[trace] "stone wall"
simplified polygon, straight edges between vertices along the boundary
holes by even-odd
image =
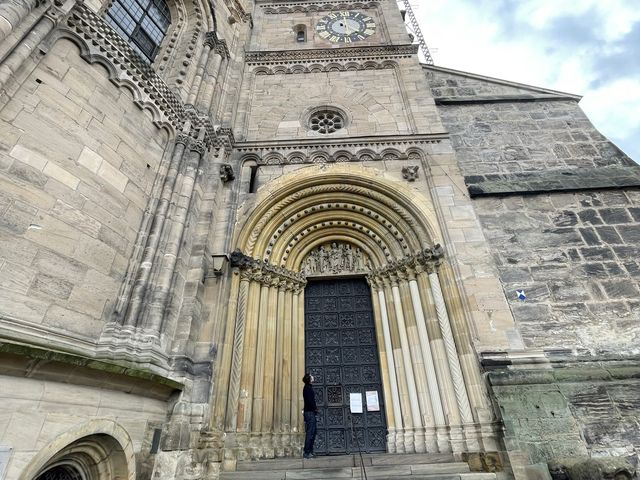
[[[592,456],[616,456],[627,457],[633,464],[637,463],[640,444],[637,433],[637,426],[640,419],[640,384],[637,380],[637,368],[620,364],[604,367],[586,363],[561,368],[532,370],[513,370],[509,372],[489,372],[489,378],[504,421],[506,446],[510,453],[512,460],[521,455],[524,464],[546,463],[553,459],[559,459]]]
[[[490,247],[506,295],[527,348],[574,348],[594,351],[635,352],[640,340],[640,213],[640,190],[627,190],[480,198],[475,200],[474,205]],[[516,292],[519,288],[525,290],[526,300],[518,300]]]
[[[163,155],[167,134],[155,127],[147,114],[139,109],[127,89],[119,89],[109,81],[107,72],[99,66],[90,66],[80,58],[78,48],[66,40],[59,40],[0,113],[0,298],[3,316],[25,322],[41,324],[95,338],[111,308],[129,259],[141,218]]]
[[[595,130],[575,101],[553,92],[429,69],[430,84],[445,125],[450,132],[457,159],[474,202],[474,207],[490,247],[502,284],[526,346],[532,348],[581,348],[593,351],[634,351],[640,337],[640,265],[637,260],[640,252],[640,180],[640,168]],[[525,290],[526,300],[517,300],[517,289]],[[443,103],[444,96],[455,98],[458,103]],[[626,190],[600,190],[628,185]]]

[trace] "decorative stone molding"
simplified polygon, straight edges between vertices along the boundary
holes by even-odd
[[[321,3],[314,3],[300,4],[290,3],[274,4],[260,5],[265,14],[279,14],[306,13],[320,11],[325,12],[343,10],[346,8],[355,9],[372,9],[378,7],[379,3],[377,2],[355,2],[347,4],[343,1],[338,2],[324,1]]]
[[[120,87],[125,85],[133,91],[135,103],[141,108],[151,111],[154,122],[160,126],[166,126],[173,131],[180,131],[187,121],[192,127],[191,131],[198,132],[204,129],[203,142],[208,147],[216,141],[215,129],[209,118],[186,106],[153,69],[139,57],[126,41],[122,38],[84,3],[76,3],[68,17],[55,33],[51,41],[61,37],[69,38],[80,47],[82,57],[90,63],[98,62],[108,70],[112,82]]]
[[[301,269],[307,277],[318,275],[326,276],[350,274],[365,273],[371,270],[371,262],[363,251],[358,247],[354,247],[350,243],[340,242],[333,242],[329,244],[321,245],[310,252],[302,263]]]
[[[402,168],[402,175],[404,179],[410,182],[414,181],[418,178],[419,166],[415,165],[409,165],[411,166],[406,166]]]
[[[294,61],[300,62],[324,59],[335,61],[337,59],[352,59],[356,61],[366,57],[372,57],[378,60],[401,58],[409,58],[417,54],[418,49],[418,45],[409,44],[405,45],[372,46],[362,47],[345,47],[338,49],[329,48],[325,49],[301,50],[275,51],[250,51],[245,53],[245,61],[249,64],[256,64],[279,63],[287,61],[293,62]]]
[[[219,174],[220,172],[220,178],[223,183],[226,183],[230,181],[235,179],[235,175],[233,169],[233,167],[229,164],[222,164],[220,167]]]
[[[298,74],[315,73],[338,71],[351,71],[372,70],[393,69],[399,67],[396,62],[389,60],[378,62],[370,60],[366,61],[350,60],[339,62],[332,61],[318,62],[295,63],[287,62],[282,62],[276,65],[270,66],[260,65],[253,70],[254,75]]]
[[[373,269],[367,277],[369,281],[372,285],[379,285],[381,280],[386,281],[396,282],[400,279],[406,279],[414,275],[416,271],[424,269],[428,272],[434,272],[444,257],[444,250],[439,243],[434,246],[423,250],[417,253],[408,255],[399,260],[389,262],[387,265],[377,269]]]
[[[292,271],[280,266],[274,265],[262,260],[253,258],[244,254],[239,249],[230,254],[230,263],[233,268],[237,268],[242,272],[243,278],[248,278],[264,285],[271,285],[276,286],[281,282],[292,289],[306,286],[306,279],[304,275],[300,273]]]

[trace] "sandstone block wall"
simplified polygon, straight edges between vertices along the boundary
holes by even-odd
[[[431,72],[430,84],[437,103],[445,98],[467,99],[478,103],[450,105],[442,102],[439,107],[444,124],[451,133],[452,142],[466,183],[483,189],[483,185],[502,182],[501,196],[491,196],[487,187],[473,202],[500,276],[500,280],[526,345],[537,348],[582,348],[594,351],[632,351],[640,336],[640,282],[638,258],[640,250],[640,191],[634,188],[612,191],[591,190],[605,186],[616,187],[615,178],[595,180],[591,173],[615,169],[616,176],[627,171],[627,183],[639,185],[635,163],[595,130],[574,100],[555,100],[543,91],[450,74]],[[516,289],[524,289],[527,298],[524,302],[517,299]],[[526,100],[547,95],[539,101]],[[510,188],[519,194],[509,194]]]
[[[520,452],[530,464],[545,463],[552,459],[591,456],[620,456],[633,459],[638,450],[637,426],[640,407],[638,400],[640,384],[628,374],[633,369],[599,368],[582,367],[556,369],[552,371],[522,372],[521,378],[533,379],[526,385],[511,383],[510,376],[490,373],[489,377],[504,420],[506,447],[514,453]]]
[[[39,324],[95,338],[111,308],[132,251],[134,241],[164,151],[167,135],[153,125],[149,116],[137,107],[127,90],[119,89],[108,80],[107,72],[100,67],[88,65],[79,55],[78,48],[68,41],[59,40],[0,113],[0,298],[3,316],[23,322]]]

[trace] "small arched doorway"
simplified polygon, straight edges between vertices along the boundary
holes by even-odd
[[[70,465],[57,465],[50,468],[38,476],[35,480],[88,480],[84,474],[78,469],[74,466]]]

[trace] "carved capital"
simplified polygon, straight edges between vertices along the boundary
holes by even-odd
[[[204,141],[200,140],[195,140],[190,143],[189,148],[190,151],[197,153],[202,157],[206,151],[206,145]]]
[[[177,134],[175,141],[176,144],[181,144],[186,146],[189,143],[190,137],[188,134],[181,132]]]

